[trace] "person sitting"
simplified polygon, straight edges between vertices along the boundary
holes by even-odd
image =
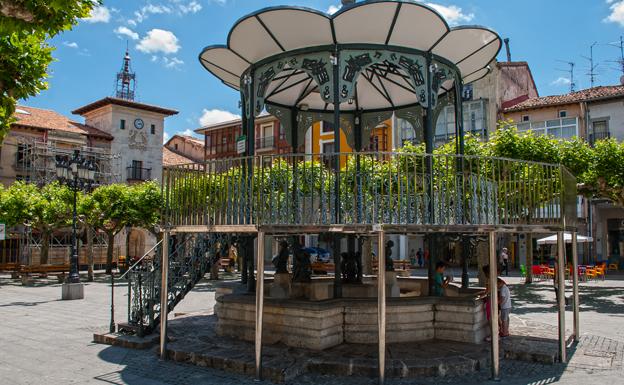
[[[447,264],[441,261],[436,264],[436,272],[434,276],[433,295],[436,296],[444,296],[444,288],[447,287],[450,280],[448,277],[444,279],[444,272]]]

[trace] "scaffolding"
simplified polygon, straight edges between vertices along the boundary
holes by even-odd
[[[44,141],[39,138],[35,138],[24,136],[17,136],[17,153],[15,163],[15,170],[22,175],[24,179],[30,182],[41,186],[52,182],[57,179],[56,168],[56,162],[57,156],[66,157],[71,157],[75,150],[80,150],[81,154],[94,163],[96,167],[95,179],[95,183],[99,185],[117,183],[121,181],[121,154],[111,154],[109,150],[105,148],[83,146],[75,147],[61,147],[50,141]]]

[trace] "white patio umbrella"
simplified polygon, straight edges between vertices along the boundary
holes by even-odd
[[[553,244],[557,244],[557,236],[555,233],[554,235],[537,240],[537,245]],[[592,242],[594,238],[580,235],[577,235],[577,243],[583,243]],[[564,236],[564,243],[572,243],[572,238],[571,233],[565,231]]]

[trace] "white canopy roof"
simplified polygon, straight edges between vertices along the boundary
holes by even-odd
[[[551,244],[556,244],[557,242],[557,236],[556,234],[551,236],[540,239],[537,241],[538,245]],[[585,236],[579,235],[577,235],[577,243],[585,243],[592,242],[594,238]],[[565,243],[572,243],[572,238],[571,233],[565,231],[564,235],[564,239]]]
[[[458,67],[465,85],[488,74],[487,66],[495,57],[501,48],[501,39],[494,31],[480,26],[465,26],[450,28],[442,16],[435,10],[421,3],[408,0],[371,0],[358,2],[331,15],[309,8],[287,6],[266,8],[239,19],[230,31],[226,46],[221,45],[205,47],[198,58],[205,68],[229,86],[238,90],[242,73],[252,65],[277,54],[305,48],[343,44],[372,44],[408,48],[430,53],[446,60]],[[360,108],[365,110],[391,108],[417,103],[416,96],[407,92],[402,79],[397,75],[388,79],[372,75],[367,79],[358,81],[356,91]],[[287,91],[275,93],[267,98],[267,102],[292,106],[295,102],[308,104],[309,108],[326,110],[328,107],[313,84],[307,81],[308,73],[285,69],[292,75],[284,82],[285,76],[281,76],[267,87],[267,95],[278,87],[288,86]],[[442,85],[442,93],[452,88],[453,80],[448,78]],[[343,111],[356,108],[345,104],[340,106]]]

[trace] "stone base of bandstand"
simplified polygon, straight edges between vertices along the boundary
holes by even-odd
[[[64,283],[62,286],[62,300],[73,300],[84,299],[84,283]]]

